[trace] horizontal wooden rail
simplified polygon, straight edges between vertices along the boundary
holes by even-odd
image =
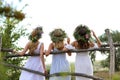
[[[4,52],[13,52],[13,49],[5,48],[1,48],[1,51]],[[113,45],[116,47],[120,47],[120,43],[114,43]],[[101,47],[109,47],[109,44],[102,44]]]
[[[109,51],[111,49],[109,48],[104,48],[100,47],[102,48],[98,48],[86,49],[78,49],[80,50],[76,49],[71,49],[68,51],[53,51],[49,54],[59,54],[69,52],[76,53],[80,52],[93,51]],[[6,56],[5,58],[7,59],[8,58],[17,57],[30,56],[39,56],[39,54],[35,54],[33,55],[28,53],[26,54],[25,54],[22,56],[18,54],[11,54]]]
[[[13,49],[5,48],[1,48],[1,52],[13,52]]]
[[[45,75],[44,73],[37,71],[32,70],[25,68],[16,66],[16,65],[5,63],[1,62],[3,63],[0,63],[1,64],[2,64],[8,67],[13,67],[14,68],[23,70],[33,73],[47,77],[61,76],[69,76],[67,75],[76,76],[80,76],[88,78],[95,80],[104,80],[101,78],[97,77],[85,74],[81,73],[77,73],[63,72],[51,74],[47,74]]]
[[[2,64],[8,67],[13,67],[14,68],[23,70],[33,73],[40,75],[45,76],[45,74],[41,72],[32,70],[30,69],[25,68],[16,66],[16,65],[6,63],[0,62],[0,64]]]
[[[79,76],[89,78],[95,80],[103,80],[103,78],[100,78],[93,76],[81,73],[76,73],[64,72],[59,72],[61,73],[56,73],[49,75],[49,77],[60,76],[69,76],[67,75],[75,76]]]
[[[114,43],[112,44],[116,47],[120,47],[120,43]],[[102,44],[101,47],[109,47],[111,45],[107,44]]]

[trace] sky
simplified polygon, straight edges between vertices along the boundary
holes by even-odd
[[[32,29],[38,26],[38,25],[43,26],[44,33],[42,37],[41,41],[43,41],[45,45],[45,49],[47,49],[48,46],[51,40],[50,41],[49,32],[56,28],[62,28],[67,34],[71,39],[71,42],[74,41],[73,34],[73,32],[76,26],[80,25],[78,24],[83,24],[88,26],[89,28],[95,32],[98,37],[104,33],[105,33],[105,29],[116,30],[120,30],[119,25],[120,27],[120,4],[119,0],[23,0],[21,4],[16,4],[15,2],[17,0],[14,0],[14,1],[17,7],[21,8],[22,5],[27,4],[29,5],[23,10],[26,14],[27,17],[28,18],[23,21],[23,24],[32,24],[28,26],[25,27],[27,28],[29,32],[33,30]],[[103,59],[103,55],[99,55],[97,56],[98,58],[96,59]],[[27,43],[22,41],[27,39],[25,38],[23,38],[21,42],[23,43],[22,46],[23,46]],[[6,0],[9,1],[13,1],[13,0]]]

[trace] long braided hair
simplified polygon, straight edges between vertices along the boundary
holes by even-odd
[[[30,42],[29,47],[29,53],[32,54],[34,53],[34,51],[37,47],[39,43],[39,39],[41,38],[43,32],[42,27],[36,27],[32,32],[29,37]]]

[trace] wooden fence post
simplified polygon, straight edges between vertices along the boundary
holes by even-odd
[[[114,48],[112,37],[109,31],[109,29],[106,29],[105,31],[107,35],[108,39],[108,43],[110,47],[110,71],[109,69],[110,78],[112,78],[112,76],[115,72],[115,46]]]

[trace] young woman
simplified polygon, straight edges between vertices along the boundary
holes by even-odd
[[[66,44],[64,42],[64,38],[68,37],[67,36],[65,32],[66,31],[64,31],[61,29],[57,29],[53,30],[50,34],[50,38],[51,36],[52,43],[50,43],[48,50],[46,52],[46,56],[48,56],[49,55],[51,51],[64,51],[66,49],[65,46]],[[52,54],[52,62],[50,70],[50,74],[58,73],[63,72],[70,72],[70,66],[68,60],[66,58],[66,53],[58,53],[60,54],[55,53],[57,54]],[[71,77],[69,76],[56,76],[54,77],[50,77],[50,79],[48,80],[71,80]],[[69,57],[71,54],[72,53],[68,53]]]
[[[79,27],[78,25],[74,31],[74,35],[73,33],[75,39],[77,39],[70,44],[76,49],[83,49],[96,48],[101,46],[101,42],[97,37],[94,32],[95,31],[91,31],[86,25],[79,25]],[[93,68],[91,60],[89,56],[88,51],[84,52],[82,52],[76,53],[75,68],[75,72],[78,73],[82,73],[90,75],[93,75]],[[81,77],[76,76],[76,80],[91,80],[89,78]],[[97,44],[92,41],[91,40],[91,36],[92,38],[91,32],[96,40]],[[70,47],[72,46],[67,46],[68,50],[69,48]]]
[[[29,38],[30,41],[26,44],[25,48],[20,52],[16,52],[20,55],[24,55],[28,50],[29,52],[29,53],[34,55],[35,54],[40,54],[40,56],[33,56],[29,57],[29,58],[26,63],[24,67],[25,68],[37,71],[44,73],[45,73],[46,69],[45,68],[44,58],[43,54],[44,48],[44,44],[38,40],[41,38],[43,32],[42,27],[38,27],[34,29],[30,35]],[[37,74],[32,73],[22,70],[19,80],[45,80],[45,77]]]

